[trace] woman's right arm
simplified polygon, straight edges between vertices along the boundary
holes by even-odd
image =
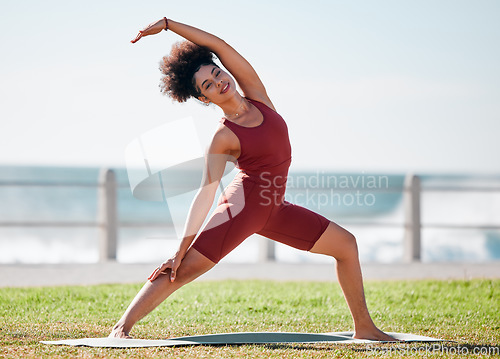
[[[213,140],[207,152],[204,173],[201,187],[194,198],[189,211],[183,233],[181,242],[177,251],[174,256],[166,261],[158,268],[153,273],[148,279],[152,281],[167,269],[171,268],[171,281],[175,280],[177,270],[200,229],[212,206],[217,189],[224,172],[226,163],[228,161],[231,145],[231,138],[224,132],[218,131],[215,135]]]

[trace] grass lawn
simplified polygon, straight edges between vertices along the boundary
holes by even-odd
[[[377,345],[313,344],[221,346],[213,347],[205,346],[166,348],[107,349],[43,345],[38,341],[107,336],[111,328],[139,289],[140,285],[71,286],[43,288],[0,288],[0,357],[113,358],[320,358],[398,358],[402,356],[417,357],[499,357],[498,348],[500,341],[500,280],[472,280],[468,281],[409,281],[365,282],[368,305],[374,320],[380,328],[386,331],[412,333],[455,341],[441,344],[433,350],[433,344],[381,344]],[[251,331],[272,331],[317,333],[352,330],[352,322],[338,283],[308,282],[237,281],[215,282],[195,282],[183,288],[135,326],[131,334],[137,338],[156,339],[189,335]]]

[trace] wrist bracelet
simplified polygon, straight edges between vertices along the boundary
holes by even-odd
[[[164,30],[167,31],[168,31],[168,20],[165,16],[164,18],[166,25]]]

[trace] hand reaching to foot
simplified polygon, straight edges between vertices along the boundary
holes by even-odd
[[[124,331],[122,327],[115,326],[109,335],[108,338],[119,338],[130,339],[132,338],[128,333]]]

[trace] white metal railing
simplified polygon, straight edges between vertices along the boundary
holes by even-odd
[[[99,260],[103,262],[116,260],[118,233],[119,227],[169,227],[169,224],[163,223],[142,221],[138,222],[120,222],[118,218],[117,205],[117,192],[118,186],[114,171],[109,169],[101,169],[97,184],[80,183],[36,182],[0,182],[0,186],[58,187],[83,187],[98,188],[98,206],[97,221],[83,221],[0,221],[0,227],[99,227]],[[399,192],[404,191],[404,223],[362,222],[348,222],[342,224],[369,226],[398,227],[404,226],[404,239],[403,244],[404,250],[403,261],[408,262],[417,262],[421,260],[421,232],[422,228],[421,217],[421,191],[433,191],[488,192],[500,192],[500,187],[487,186],[483,187],[446,186],[427,186],[422,190],[420,177],[409,173],[406,177],[403,188],[387,188],[375,189],[376,191],[391,192]],[[492,224],[462,225],[433,223],[435,224],[425,224],[425,228],[448,228],[494,230],[500,230],[500,225]],[[272,240],[262,240],[259,252],[259,261],[275,261],[275,246]]]

